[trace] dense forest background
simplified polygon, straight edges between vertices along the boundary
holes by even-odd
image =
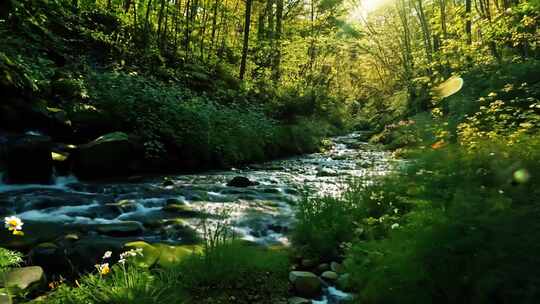
[[[282,252],[241,245],[219,235],[196,256],[171,267],[117,268],[84,276],[76,286],[60,283],[47,301],[58,303],[124,303],[139,297],[148,303],[167,301],[193,300],[211,289],[222,303],[231,303],[232,289],[267,299],[288,297],[291,283],[287,284],[287,275],[292,268],[317,272],[322,264],[336,274],[330,283],[357,296],[348,300],[363,303],[536,303],[540,293],[538,179],[540,152],[540,0],[397,0],[389,1],[321,0],[10,0],[0,3],[0,144],[19,134],[32,135],[30,149],[47,142],[47,158],[61,174],[73,172],[81,179],[98,179],[152,172],[185,171],[225,168],[329,148],[328,136],[358,131],[363,140],[404,159],[389,175],[349,180],[344,194],[323,196],[305,193],[295,206],[296,224],[289,233],[293,245]],[[0,146],[0,170],[8,182],[49,182],[53,165],[42,167],[43,159],[28,157],[22,160],[5,145]],[[265,279],[270,290],[262,288],[246,272]],[[185,247],[169,255],[187,257]],[[103,142],[129,142],[129,146],[107,145]],[[149,244],[137,244],[149,251],[158,250]],[[10,230],[23,226],[13,219]],[[240,287],[225,282],[239,282]]]

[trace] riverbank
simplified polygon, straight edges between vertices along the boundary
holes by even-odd
[[[33,265],[40,265],[48,275],[49,282],[57,280],[60,273],[65,278],[76,278],[82,270],[92,271],[105,251],[112,251],[115,256],[127,249],[126,244],[136,241],[156,245],[161,252],[166,244],[183,252],[191,250],[205,243],[205,229],[219,223],[226,223],[231,234],[252,244],[269,248],[278,248],[289,245],[288,237],[295,221],[294,214],[297,203],[305,193],[339,193],[347,181],[361,176],[366,179],[387,173],[393,165],[388,154],[362,142],[361,133],[332,139],[331,148],[324,152],[242,167],[228,171],[217,171],[188,175],[175,175],[134,179],[129,181],[109,183],[92,183],[66,179],[54,186],[39,185],[1,186],[0,200],[5,214],[17,214],[25,223],[25,237],[1,235],[2,246],[27,252]],[[285,277],[280,279],[287,286],[289,266],[284,269]],[[294,263],[302,264],[297,258],[293,258]]]

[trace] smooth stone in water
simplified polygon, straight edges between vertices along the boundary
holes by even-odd
[[[331,177],[338,176],[338,172],[335,170],[327,168],[323,168],[318,170],[317,175],[319,177]]]
[[[334,281],[338,279],[338,274],[332,271],[326,271],[322,273],[321,276],[324,280],[333,282]]]
[[[163,211],[169,213],[173,213],[176,215],[183,217],[199,217],[201,216],[201,212],[194,210],[190,207],[183,204],[179,205],[175,204],[171,204],[171,205],[164,206],[162,209]]]
[[[257,182],[252,181],[245,177],[240,176],[236,176],[238,177],[235,177],[227,183],[227,186],[232,187],[244,188],[247,187],[259,185],[259,183]]]
[[[295,291],[299,296],[309,298],[314,298],[320,295],[322,290],[322,283],[319,277],[313,273],[309,272],[301,271],[292,271],[289,275],[289,281],[293,286]]]

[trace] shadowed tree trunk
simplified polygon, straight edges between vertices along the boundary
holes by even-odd
[[[242,55],[240,67],[239,78],[243,80],[245,76],[246,68],[247,58],[249,47],[249,38],[250,30],[251,16],[252,4],[253,0],[246,0],[245,9],[244,35],[243,42]]]

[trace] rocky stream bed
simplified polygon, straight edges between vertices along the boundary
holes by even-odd
[[[24,221],[25,237],[14,237],[6,233],[0,234],[0,246],[28,252],[30,263],[42,266],[46,273],[61,273],[66,276],[83,269],[92,269],[95,262],[107,250],[120,252],[126,242],[139,241],[177,245],[199,243],[203,227],[225,218],[240,238],[263,245],[288,244],[287,234],[294,221],[294,206],[304,191],[321,194],[338,194],[343,188],[345,181],[355,177],[367,177],[385,174],[391,169],[392,161],[388,153],[377,150],[361,141],[361,133],[332,138],[332,148],[325,152],[273,161],[230,170],[187,175],[161,176],[133,176],[121,182],[80,182],[73,176],[57,176],[52,185],[25,184],[21,185],[0,184],[0,211],[4,216],[15,214]],[[330,287],[320,303],[335,303],[335,299],[347,296],[335,288]]]

